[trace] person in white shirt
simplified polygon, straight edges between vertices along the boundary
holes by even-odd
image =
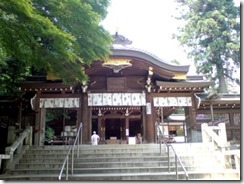
[[[98,145],[98,143],[100,139],[99,135],[96,134],[96,131],[93,131],[93,135],[91,137],[91,141],[92,145]]]

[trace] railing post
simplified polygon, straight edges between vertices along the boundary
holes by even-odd
[[[178,179],[178,169],[177,160],[177,156],[175,154],[175,162],[176,176],[177,181]]]
[[[167,149],[168,157],[168,172],[170,172],[170,162],[169,149],[169,145],[167,145]]]
[[[59,174],[58,179],[61,180],[61,177],[65,167],[65,163],[66,165],[66,180],[68,180],[69,168],[69,156],[71,153],[71,173],[73,176],[74,164],[74,158],[76,142],[77,142],[77,158],[79,154],[79,135],[81,131],[80,132],[82,125],[82,123],[81,123],[79,128],[77,132],[75,140],[71,148],[71,145],[68,150],[68,152],[66,156]],[[65,150],[66,148],[66,143],[65,145]]]
[[[235,168],[238,172],[240,178],[240,155],[237,156],[235,153],[234,155]]]
[[[162,140],[161,135],[159,140],[160,142],[160,156],[162,156]]]
[[[82,144],[82,129],[83,131],[82,123],[80,123],[80,127],[79,136],[78,138],[79,142],[77,150],[77,158],[81,157],[80,156],[79,154],[80,152],[80,144]]]
[[[82,138],[83,126],[82,122],[81,124],[80,127],[81,125],[80,136],[81,140],[80,143],[82,144],[83,139]]]
[[[71,172],[73,176],[74,161],[74,146],[72,149],[72,154],[71,167]]]
[[[12,162],[13,164],[14,156],[14,150],[10,147],[8,147],[5,149],[5,153],[11,157],[7,160],[6,161],[6,165],[5,172],[7,173],[12,169],[13,165]]]
[[[79,158],[79,150],[80,140],[78,136],[77,140],[78,138],[77,143],[77,158]],[[79,131],[79,133],[80,133],[80,132]]]
[[[66,169],[66,180],[68,180],[68,167],[69,163],[68,165],[69,161],[69,158],[67,156]]]
[[[29,146],[33,145],[32,144],[32,138],[33,132],[33,128],[34,127],[30,126],[28,127],[30,131],[29,134]]]

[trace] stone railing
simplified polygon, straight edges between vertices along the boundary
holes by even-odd
[[[11,146],[5,148],[5,158],[7,159],[5,168],[4,169],[5,172],[7,172],[12,169],[16,162],[20,153],[24,150],[23,146],[25,145],[30,146],[32,145],[32,137],[33,131],[31,126],[29,126],[23,131]]]
[[[240,150],[227,150],[229,151],[225,151],[226,161],[227,159],[226,166],[228,168],[233,169],[237,170],[237,171],[239,175],[240,178]]]
[[[212,142],[215,146],[216,149],[224,149],[228,147],[229,145],[227,141],[227,137],[225,123],[219,123],[218,126],[208,126],[208,124],[207,123],[203,123],[201,126],[202,134],[202,141],[205,142]]]
[[[230,144],[227,140],[226,128],[225,123],[219,123],[218,126],[208,126],[208,124],[207,123],[203,123],[201,126],[202,130],[202,141],[206,143],[208,142],[212,142],[214,146],[216,153],[215,151],[215,156],[218,161],[220,161],[221,165],[222,165],[227,169],[236,169],[239,174],[240,177],[240,150],[230,150]]]
[[[10,159],[10,155],[4,154],[0,154],[0,168],[1,170],[1,166],[2,160],[6,159]]]

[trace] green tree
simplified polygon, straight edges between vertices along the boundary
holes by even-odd
[[[189,56],[192,57],[195,63],[198,73],[205,74],[210,79],[216,81],[218,92],[226,93],[228,89],[226,83],[229,80],[236,82],[239,86],[240,82],[240,77],[233,77],[233,75],[240,67],[240,12],[239,8],[235,6],[232,0],[178,0],[180,13],[178,19],[186,21],[185,25],[179,28],[179,33],[176,37],[181,43],[189,48]]]
[[[16,82],[20,80],[25,76],[30,74],[30,67],[37,71],[43,70],[47,72],[51,72],[61,78],[64,82],[71,83],[79,82],[88,79],[83,70],[84,65],[88,65],[94,60],[105,59],[110,52],[109,47],[113,39],[105,29],[99,24],[106,15],[106,9],[108,5],[108,0],[88,0],[84,1],[80,0],[17,0],[1,0],[0,5],[0,69],[5,71],[0,74],[0,81],[1,83],[0,90],[3,91],[4,87],[13,85],[8,82]],[[15,76],[15,80],[6,80],[12,77],[8,70],[12,64],[11,61],[20,67],[19,76]]]
[[[19,91],[15,84],[23,80],[25,76],[27,76],[28,75],[30,70],[29,69],[25,64],[24,62],[21,62],[14,58],[5,58],[4,62],[0,62],[0,95],[11,94],[18,95],[16,96],[21,96],[21,91]]]

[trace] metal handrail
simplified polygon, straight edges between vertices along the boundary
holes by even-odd
[[[155,125],[159,131],[160,135],[159,133],[160,141],[159,139],[160,143],[160,156],[161,154],[161,149],[162,139],[163,137],[163,142],[167,147],[168,163],[168,172],[170,172],[170,163],[169,152],[169,148],[170,146],[173,151],[175,156],[175,162],[176,174],[176,178],[178,181],[178,169],[177,162],[178,160],[185,174],[186,180],[190,179],[189,178],[188,172],[186,170],[184,165],[179,157],[176,152],[172,145],[167,143],[167,142],[162,132],[161,133],[161,129],[160,129],[158,124],[156,121]]]
[[[175,161],[176,175],[178,181],[178,171],[177,162],[178,160],[185,174],[186,180],[190,179],[189,178],[188,172],[186,170],[184,165],[181,160],[177,154],[175,150],[171,144],[166,144],[168,147],[168,154],[169,152],[169,147],[171,147],[175,155]],[[168,167],[170,173],[169,158],[169,153],[168,155]]]
[[[61,168],[60,173],[58,177],[58,178],[60,181],[65,167],[66,165],[66,172],[65,177],[66,175],[66,180],[68,180],[69,168],[69,159],[70,151],[72,155],[71,160],[71,173],[73,176],[74,162],[74,149],[77,141],[77,158],[79,158],[79,150],[80,142],[82,145],[82,140],[79,139],[81,130],[82,128],[82,123],[80,123],[73,145],[71,145],[70,144],[69,149],[65,158],[63,162],[63,164]]]

